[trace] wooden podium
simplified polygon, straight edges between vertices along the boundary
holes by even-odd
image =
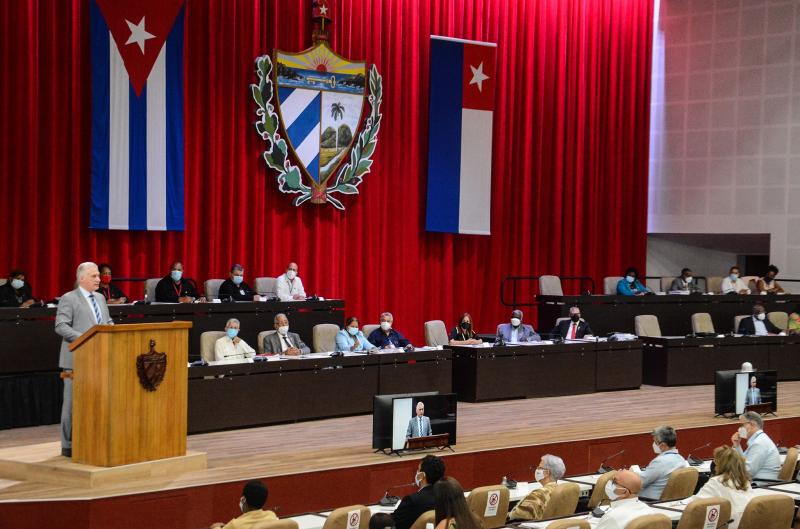
[[[69,346],[73,354],[73,403],[72,454],[74,462],[97,466],[110,467],[186,455],[188,355],[188,330],[193,325],[189,322],[177,321],[166,323],[111,325],[96,325]]]

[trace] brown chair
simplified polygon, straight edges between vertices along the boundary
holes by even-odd
[[[427,524],[431,524],[435,525],[435,510],[429,510],[420,515],[412,525],[410,529],[426,529]]]
[[[219,290],[221,285],[224,281],[223,279],[209,279],[204,282],[204,294],[207,300],[210,301],[218,299]]]
[[[200,351],[202,359],[208,362],[215,361],[216,359],[214,350],[216,341],[220,338],[226,335],[226,331],[206,331],[201,334],[200,341]]]
[[[738,315],[734,317],[734,326],[733,331],[734,333],[738,333],[739,328],[739,324],[743,319],[748,318],[753,316],[750,315]]]
[[[624,279],[620,276],[609,276],[604,278],[604,295],[616,295],[617,291],[617,285],[620,279]]]
[[[449,344],[449,341],[447,331],[445,324],[442,320],[433,320],[424,322],[424,333],[426,346],[430,347],[445,346]]]
[[[718,519],[715,528],[722,528],[731,518],[731,505],[728,500],[718,497],[699,499],[693,501],[687,505],[683,513],[677,526],[677,529],[704,529],[706,520],[706,514],[708,507],[716,507]]]
[[[541,295],[564,296],[561,282],[559,276],[549,275],[544,275],[539,277],[539,290]]]
[[[591,526],[588,521],[584,520],[565,519],[554,521],[547,525],[545,529],[591,529]]]
[[[787,529],[791,527],[792,521],[794,514],[794,502],[791,496],[780,494],[768,494],[770,495],[757,496],[749,501],[743,513],[739,523],[739,529]]]
[[[660,285],[659,283],[660,289],[658,289],[662,292],[669,292],[673,281],[674,281],[675,277],[661,277],[660,280]]]
[[[254,286],[256,291],[259,295],[262,295],[268,297],[276,297],[275,287],[276,279],[272,277],[256,277]]]
[[[606,482],[613,478],[615,474],[615,471],[611,471],[603,474],[599,477],[592,491],[587,507],[591,510],[600,505],[602,501],[609,500],[605,493],[605,488]]]
[[[484,529],[494,529],[505,525],[506,518],[508,514],[509,502],[509,491],[504,485],[492,485],[473,489],[466,498],[467,503],[471,511],[482,520]],[[485,516],[489,495],[492,491],[500,491],[500,498],[496,514],[493,516]]]
[[[785,331],[788,327],[788,313],[781,311],[774,311],[767,314],[767,319],[773,323],[776,327],[782,331]]]
[[[672,523],[670,518],[663,514],[651,514],[649,515],[641,516],[633,520],[626,525],[624,529],[672,529]]]
[[[376,329],[380,328],[380,324],[367,324],[362,327],[362,331],[366,338],[369,339],[369,335]]]
[[[335,346],[336,336],[340,329],[337,324],[323,323],[312,326],[312,338],[313,350],[315,353],[335,351]]]
[[[635,333],[637,336],[652,337],[660,337],[662,336],[657,316],[653,315],[638,315],[634,317]]]
[[[714,333],[715,331],[712,319],[709,313],[694,313],[691,317],[692,333]]]
[[[552,492],[543,512],[542,519],[545,519],[571,515],[575,512],[578,502],[580,494],[580,488],[577,483],[565,482],[556,486]]]
[[[351,505],[353,506],[344,507],[336,509],[330,514],[323,525],[322,529],[345,529],[349,526],[354,526],[355,523],[348,524],[348,520],[350,516],[359,516],[358,522],[358,529],[368,529],[371,513],[369,509],[363,505]]]
[[[662,501],[669,501],[687,498],[693,494],[698,481],[699,471],[694,467],[686,467],[675,470],[671,473],[659,499]]]
[[[299,529],[299,525],[296,521],[289,519],[282,519],[284,520],[267,521],[257,525],[253,526],[252,525],[252,529]]]
[[[793,481],[797,473],[798,451],[794,446],[788,449],[783,465],[778,475],[778,480],[783,481]]]
[[[720,293],[722,288],[721,286],[724,278],[721,276],[709,276],[707,279],[706,291],[710,293]]]

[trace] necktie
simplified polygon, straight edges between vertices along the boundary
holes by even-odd
[[[422,432],[421,417],[418,417],[418,430],[419,436],[422,436],[423,434]]]
[[[288,335],[284,335],[283,338],[287,346],[287,348],[291,348],[293,347],[291,343],[288,338]]]
[[[575,339],[576,337],[576,331],[577,325],[576,323],[572,323],[571,326],[570,339]]]
[[[102,323],[102,319],[100,311],[93,294],[89,294],[89,298],[91,302],[95,315],[97,324],[101,324]]]

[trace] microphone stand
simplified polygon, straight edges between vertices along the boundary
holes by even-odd
[[[691,466],[698,466],[702,464],[703,460],[699,458],[693,456],[693,453],[699,450],[705,449],[712,444],[709,442],[692,450],[691,450],[687,458],[687,460]]]
[[[606,462],[619,456],[625,453],[626,449],[624,449],[606,458],[602,461],[598,470],[599,475],[611,471],[616,469],[605,465]]]
[[[389,507],[393,506],[399,502],[400,498],[397,496],[391,495],[390,497],[389,492],[394,490],[412,486],[416,486],[416,483],[406,483],[408,484],[396,485],[391,487],[386,490],[384,496],[378,501],[379,505],[385,507]]]

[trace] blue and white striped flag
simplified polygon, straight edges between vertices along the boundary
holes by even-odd
[[[140,0],[133,2],[114,0],[90,0],[92,103],[92,177],[90,227],[97,229],[132,230],[184,230],[184,186],[183,71],[184,15],[183,0]]]

